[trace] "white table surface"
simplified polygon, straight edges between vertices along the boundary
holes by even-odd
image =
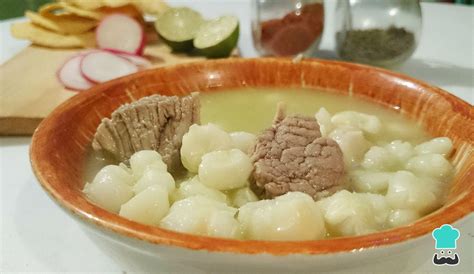
[[[133,269],[125,269],[121,267],[95,246],[83,233],[77,224],[57,207],[44,193],[35,179],[30,166],[28,152],[30,137],[0,137],[0,163],[1,229],[0,272],[101,272],[133,272]],[[474,96],[474,8],[465,6],[457,6],[445,4],[423,4],[423,32],[420,45],[412,58],[398,69],[404,73],[438,86],[473,104]],[[199,4],[194,1],[174,1],[181,5],[191,6],[209,17],[227,13],[238,14],[241,20],[241,36],[239,44],[243,56],[248,57],[256,56],[251,37],[248,0],[232,1],[200,0]],[[462,260],[460,265],[455,267],[436,267],[431,262],[432,253],[422,257],[423,265],[417,272],[473,272],[474,219],[472,215],[459,227],[462,236],[458,242],[458,252]],[[0,22],[0,65],[29,44],[27,42],[14,39],[9,35],[9,26],[13,20]],[[331,13],[333,1],[327,1],[327,25],[321,46],[323,56],[335,56],[331,51],[334,44],[331,31]]]

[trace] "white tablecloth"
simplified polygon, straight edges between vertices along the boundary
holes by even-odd
[[[0,259],[0,272],[34,271],[43,272],[133,272],[133,269],[125,269],[121,267],[95,246],[83,233],[77,223],[63,213],[46,195],[37,183],[30,166],[28,155],[30,138],[2,137],[0,141],[1,244]],[[399,70],[404,73],[438,86],[473,104],[474,96],[474,7],[458,6],[443,4],[423,4],[423,31],[420,45],[412,58],[403,65]],[[233,1],[201,0],[199,1],[172,1],[179,5],[192,6],[208,17],[214,17],[221,14],[238,14],[241,21],[241,35],[239,47],[244,57],[257,56],[252,44],[250,29],[249,0]],[[458,241],[458,252],[461,258],[461,264],[456,267],[436,267],[431,262],[432,254],[418,254],[424,265],[416,272],[473,272],[474,219],[472,215],[457,227],[461,230],[461,237]],[[0,22],[0,65],[29,44],[27,42],[14,39],[9,35],[9,26],[13,20]],[[327,6],[327,23],[321,47],[325,55],[330,55],[334,44],[332,31],[331,13],[333,0]],[[0,74],[0,89],[2,84]]]

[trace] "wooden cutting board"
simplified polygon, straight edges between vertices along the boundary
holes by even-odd
[[[65,89],[58,81],[56,77],[56,71],[67,58],[81,50],[63,50],[51,49],[34,46],[29,46],[4,64],[0,66],[0,135],[31,135],[41,120],[46,117],[56,106],[78,93]],[[202,60],[206,58],[171,53],[171,49],[159,41],[147,46],[145,50],[145,56],[149,58],[155,66],[162,66]]]

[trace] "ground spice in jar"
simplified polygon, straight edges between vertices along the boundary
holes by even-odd
[[[339,46],[339,53],[341,57],[347,60],[366,62],[390,60],[406,54],[410,54],[415,48],[415,37],[413,33],[408,31],[404,28],[400,28],[392,26],[386,29],[349,30],[344,33],[341,32],[337,33],[337,37]]]
[[[322,3],[314,3],[305,5],[300,9],[290,13],[279,19],[275,19],[262,22],[260,26],[260,44],[267,53],[278,56],[289,56],[298,54],[303,52],[310,48],[317,39],[319,39],[322,33],[324,24],[324,9]]]

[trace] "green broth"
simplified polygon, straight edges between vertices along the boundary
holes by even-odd
[[[271,125],[278,103],[283,102],[287,107],[288,114],[299,114],[313,116],[322,107],[326,108],[331,114],[342,111],[349,110],[356,111],[378,116],[384,125],[384,130],[381,135],[369,138],[378,143],[383,143],[398,139],[415,143],[419,143],[428,139],[428,136],[420,126],[393,110],[352,97],[332,94],[308,89],[278,89],[247,88],[243,89],[206,93],[201,93],[201,123],[215,123],[227,131],[245,131],[257,134]]]

